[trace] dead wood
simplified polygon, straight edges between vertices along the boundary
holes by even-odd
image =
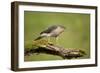
[[[56,45],[50,44],[44,47],[32,48],[31,50],[25,51],[25,55],[28,55],[38,53],[36,54],[43,53],[50,54],[60,56],[64,59],[70,59],[75,58],[82,57],[87,54],[85,53],[86,52],[80,49],[72,49],[60,47]]]

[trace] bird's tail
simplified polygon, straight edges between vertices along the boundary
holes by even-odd
[[[40,36],[36,38],[35,41],[40,39],[44,37],[42,36]]]

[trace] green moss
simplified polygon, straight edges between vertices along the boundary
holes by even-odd
[[[33,41],[33,42],[32,46],[35,47],[44,47],[48,45],[48,41],[44,39],[40,39],[40,40]]]

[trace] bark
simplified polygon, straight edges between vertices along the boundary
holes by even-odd
[[[84,52],[86,51],[84,51],[80,49],[74,49],[70,48],[72,49],[60,47],[56,45],[50,44],[45,47],[32,48],[31,50],[25,51],[25,55],[28,55],[37,53],[38,56],[39,53],[43,53],[50,54],[60,56],[64,59],[70,59],[74,58],[82,57],[87,54]]]

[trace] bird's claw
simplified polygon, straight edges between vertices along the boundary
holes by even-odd
[[[52,44],[54,43],[50,42],[47,44],[54,45]]]

